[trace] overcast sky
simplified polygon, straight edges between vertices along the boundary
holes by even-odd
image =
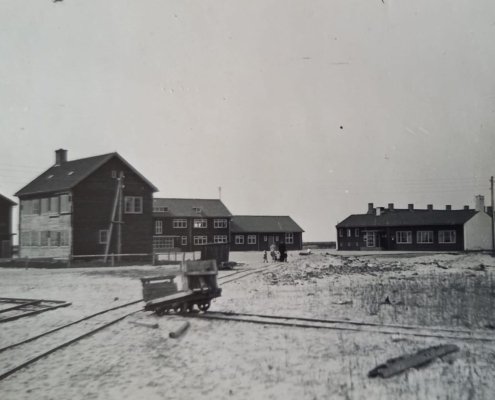
[[[365,212],[369,201],[381,206],[393,202],[399,208],[413,202],[417,207],[473,204],[475,194],[489,195],[489,177],[495,173],[495,2],[491,0],[299,0],[131,0],[1,0],[0,5],[0,193],[11,196],[54,162],[54,149],[67,148],[69,160],[117,151],[160,189],[159,197],[216,198],[221,185],[223,200],[232,213],[290,215],[306,230],[304,240],[335,240],[335,224],[352,213]]]

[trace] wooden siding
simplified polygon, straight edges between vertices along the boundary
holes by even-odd
[[[344,228],[337,228],[337,236],[338,250],[375,250],[414,251],[460,251],[464,249],[464,244],[463,225],[457,225],[453,226],[450,225],[446,226],[425,226],[403,227],[376,227]],[[456,233],[456,243],[439,243],[439,231],[454,230]],[[429,244],[417,243],[417,231],[433,231],[433,243]],[[365,238],[366,231],[374,231],[379,235],[380,241],[376,247],[368,247]],[[396,243],[396,231],[411,231],[412,237],[412,243]],[[347,229],[351,229],[351,236],[347,236]],[[340,229],[343,229],[343,237],[340,236]],[[355,235],[357,228],[359,231],[359,236]]]
[[[277,245],[281,242],[285,242],[285,232],[281,233],[280,232],[270,233],[236,233],[232,232],[230,240],[231,244],[230,251],[260,251],[269,250],[271,242]],[[286,244],[287,250],[302,250],[302,233],[298,232],[293,232],[294,244]],[[239,235],[244,237],[244,244],[236,244],[234,238]],[[248,236],[253,235],[256,237],[256,244],[248,244]],[[278,236],[278,242],[276,239]]]
[[[3,249],[2,242],[6,242],[9,241],[12,245],[12,208],[13,208],[12,204],[0,198],[0,258],[10,256],[10,254],[3,254]]]
[[[118,158],[113,158],[76,186],[73,192],[73,255],[105,254],[105,244],[99,244],[99,231],[109,229],[111,215],[118,181],[112,175],[113,170],[118,174],[122,171],[125,177],[124,182],[123,196],[138,196],[143,198],[143,210],[141,214],[127,214],[123,211],[122,238],[122,254],[152,254],[152,190],[146,182],[128,168]],[[115,224],[112,238],[110,252],[117,253],[116,233],[117,229]]]

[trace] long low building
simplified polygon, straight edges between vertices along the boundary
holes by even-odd
[[[304,231],[290,216],[251,216],[245,215],[243,216],[236,216],[232,217],[231,226],[231,243],[230,247],[231,251],[257,251],[268,250],[272,244],[278,245],[282,242],[286,244],[287,250],[302,250],[302,234]]]
[[[476,196],[476,209],[470,209],[468,205],[461,209],[453,210],[449,204],[442,210],[435,210],[432,205],[428,205],[426,209],[415,209],[413,204],[409,204],[407,209],[396,209],[391,202],[387,208],[381,207],[374,207],[372,202],[368,204],[368,212],[364,214],[355,214],[351,215],[336,225],[338,250],[372,250],[425,251],[475,251],[491,249],[491,217],[485,210],[483,196]]]

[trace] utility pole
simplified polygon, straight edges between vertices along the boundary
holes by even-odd
[[[494,178],[492,175],[490,179],[491,200],[491,216],[490,214],[491,219],[491,223],[492,241],[492,255],[495,256],[495,223],[494,218],[495,214],[494,209]]]
[[[123,213],[123,199],[124,179],[124,175],[121,170],[119,178],[120,182],[119,189],[118,219],[117,226],[117,258],[119,262],[121,261],[122,247],[122,235]]]

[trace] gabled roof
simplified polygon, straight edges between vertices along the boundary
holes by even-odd
[[[279,233],[290,232],[305,232],[290,216],[255,216],[245,215],[243,216],[233,216],[231,223],[231,232],[238,233],[259,232],[274,233],[281,232]]]
[[[153,208],[162,207],[168,210],[165,212],[154,212],[154,216],[177,217],[231,217],[232,215],[220,199],[195,199],[173,198],[155,198],[153,201]]]
[[[12,206],[14,206],[18,204],[8,198],[4,196],[1,193],[0,195],[0,201],[6,202],[7,203],[11,205]]]
[[[477,211],[472,209],[450,210],[419,210],[396,209],[392,210],[383,210],[380,215],[372,214],[357,214],[351,215],[337,225],[336,228],[381,227],[419,226],[462,225],[475,215]]]
[[[117,152],[69,161],[66,161],[59,165],[54,165],[44,172],[15,194],[17,197],[70,190],[87,177],[111,159],[116,157],[141,178],[155,191],[157,191],[156,187],[144,177],[122,157]]]

